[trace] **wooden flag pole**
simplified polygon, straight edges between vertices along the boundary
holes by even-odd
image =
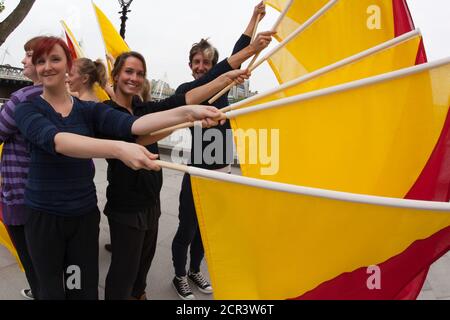
[[[155,163],[161,167],[161,168],[170,169],[186,173],[188,173],[188,166],[180,164],[173,163],[159,160],[155,160]]]
[[[300,26],[285,39],[270,51],[261,59],[257,62],[249,66],[248,69],[251,72],[274,55],[276,53],[287,45],[287,44],[304,31],[318,19],[323,15],[336,4],[340,0],[331,0],[322,8],[308,20]],[[210,105],[232,88],[235,84],[234,82],[228,86],[221,91],[208,101]]]

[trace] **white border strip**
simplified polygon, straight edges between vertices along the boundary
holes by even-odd
[[[450,203],[444,202],[422,201],[393,198],[365,195],[321,189],[306,187],[268,181],[234,175],[192,167],[188,167],[187,172],[194,176],[234,183],[254,187],[275,191],[303,195],[341,201],[390,207],[410,209],[427,210],[450,212]]]
[[[369,49],[335,63],[302,76],[292,80],[274,88],[256,95],[244,100],[231,105],[227,108],[231,110],[238,108],[243,105],[246,105],[252,102],[293,87],[301,83],[306,82],[324,74],[367,57],[386,49],[393,47],[412,38],[421,34],[420,30],[416,29]]]
[[[445,65],[450,63],[450,57],[446,57],[446,58],[431,62],[419,65],[372,77],[363,79],[328,88],[314,91],[286,98],[281,99],[267,103],[230,111],[225,113],[226,117],[230,119],[243,115],[272,108],[285,106],[307,100],[350,90],[382,82],[415,74]]]

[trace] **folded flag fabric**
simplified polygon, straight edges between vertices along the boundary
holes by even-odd
[[[450,248],[450,203],[428,202],[357,195],[282,184],[235,176],[194,168],[190,169],[195,204],[214,292],[215,299],[394,299],[413,279]]]

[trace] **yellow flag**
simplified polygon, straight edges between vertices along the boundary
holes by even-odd
[[[21,269],[23,269],[19,258],[16,250],[2,221],[0,219],[0,245],[2,245],[9,250],[11,254],[15,257]]]
[[[415,65],[417,52],[422,39],[417,30],[378,46],[381,49],[373,48],[369,50],[374,53],[364,54],[361,58],[361,53],[338,63],[336,67],[328,66],[288,82],[269,91],[254,96],[230,106],[234,109],[272,101],[279,99],[341,84],[401,69]]]
[[[61,23],[65,31],[66,37],[67,42],[72,55],[73,59],[77,59],[79,58],[86,57],[86,56],[84,52],[80,46],[74,35],[66,23],[62,20]],[[105,101],[110,99],[110,98],[104,89],[97,83],[95,83],[94,86],[94,92],[97,97],[100,101]]]
[[[448,113],[450,97],[450,58],[437,62],[405,69],[363,80],[287,98],[257,106],[243,108],[227,113],[236,136],[238,153],[243,175],[274,181],[341,191],[403,198],[412,187],[425,167],[441,136]],[[439,169],[445,159],[436,164]]]
[[[393,299],[419,273],[447,251],[450,246],[450,207],[449,203],[426,202],[355,195],[274,183],[263,183],[259,180],[233,176],[214,172],[209,174],[198,168],[190,168],[193,193],[215,299],[287,299],[296,298],[335,299]],[[370,269],[380,273],[381,283],[379,290],[372,290],[371,274]]]
[[[92,3],[94,8],[97,19],[104,42],[106,51],[106,53],[111,55],[116,58],[124,52],[130,51],[129,47],[124,40],[116,30],[113,25],[107,17],[99,8],[99,7]]]
[[[395,19],[399,14],[392,2],[398,0],[339,0],[333,7],[270,59],[270,64],[280,83],[286,82],[306,73],[313,71],[384,42],[396,36],[396,26]],[[312,1],[306,0],[296,0],[278,29],[277,39],[280,41],[284,39],[329,1],[323,0]],[[281,11],[286,0],[268,0],[267,3]]]

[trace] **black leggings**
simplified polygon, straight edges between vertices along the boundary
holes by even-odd
[[[98,280],[99,276],[98,253],[98,246],[100,214],[98,208],[84,215],[72,217],[60,216],[30,209],[29,217],[25,227],[25,234],[30,254],[40,287],[38,297],[42,300],[98,300]]]
[[[172,243],[172,258],[176,276],[180,277],[186,275],[187,252],[190,245],[190,270],[196,272],[200,271],[200,265],[204,255],[204,250],[203,246],[195,209],[190,178],[189,174],[185,174],[183,178],[182,186],[180,194],[179,215],[179,224],[178,229]]]
[[[111,260],[111,264],[106,278],[105,291],[105,300],[126,300],[132,297],[139,298],[145,291],[147,285],[146,281],[149,270],[156,250],[160,212],[160,208],[158,204],[157,206],[147,210],[151,220],[149,230],[140,230],[108,218],[110,230],[112,255]]]
[[[14,226],[6,226],[9,234],[18,254],[19,257],[25,272],[26,277],[35,299],[38,299],[39,287],[37,277],[34,269],[26,242],[25,229],[24,225]]]

